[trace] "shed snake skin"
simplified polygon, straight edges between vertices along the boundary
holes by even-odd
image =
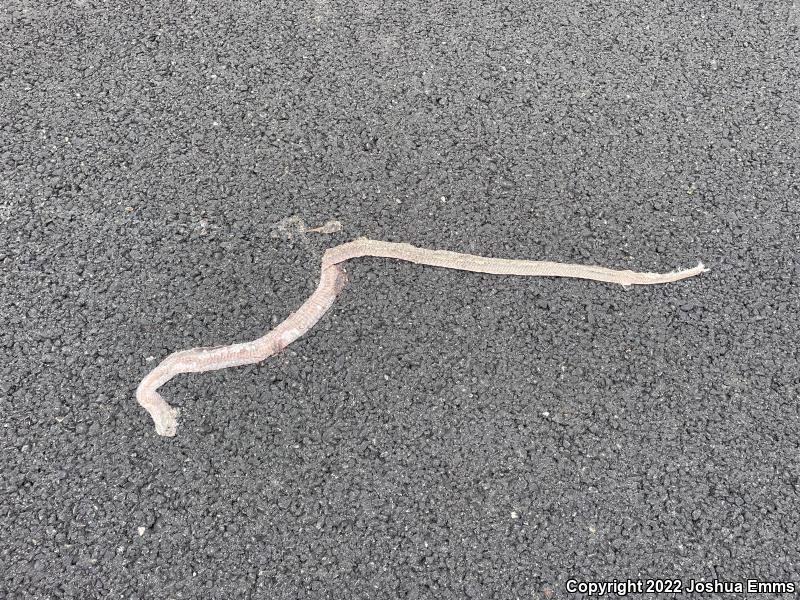
[[[298,309],[272,330],[254,341],[215,347],[200,347],[177,352],[168,356],[141,381],[136,392],[137,401],[152,417],[157,433],[162,436],[176,435],[178,410],[170,406],[156,390],[180,373],[202,372],[256,363],[278,353],[312,328],[329,309],[348,281],[342,264],[351,259],[365,256],[391,258],[425,265],[487,274],[578,278],[618,284],[625,286],[659,284],[677,281],[697,275],[707,270],[701,262],[694,268],[664,274],[635,272],[628,270],[614,270],[602,267],[542,261],[491,258],[447,251],[419,248],[408,244],[373,240],[362,238],[328,249],[323,255],[320,280],[317,289]]]

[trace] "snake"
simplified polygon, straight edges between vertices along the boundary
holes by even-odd
[[[449,251],[423,248],[403,243],[360,238],[328,249],[322,256],[320,278],[317,288],[299,308],[270,331],[256,340],[213,347],[198,347],[170,354],[142,379],[136,390],[136,401],[148,412],[154,423],[157,435],[171,437],[176,435],[179,410],[171,406],[156,390],[179,374],[204,372],[258,363],[278,353],[311,329],[331,307],[348,282],[344,265],[347,261],[361,257],[377,257],[401,260],[423,265],[487,274],[532,277],[566,277],[618,284],[624,286],[662,284],[682,280],[708,271],[701,261],[696,267],[667,273],[651,273],[576,264],[533,260],[493,258]]]

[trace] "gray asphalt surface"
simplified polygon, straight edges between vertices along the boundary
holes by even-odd
[[[656,577],[800,582],[800,372],[796,341],[800,324],[800,66],[800,8],[791,2],[441,3],[186,1],[129,2],[8,0],[0,8],[0,264],[2,268],[0,348],[0,598],[250,598],[563,598],[566,582]],[[350,284],[319,326],[280,355],[257,366],[179,377],[163,391],[183,412],[177,438],[160,439],[133,397],[137,382],[172,350],[255,338],[293,311],[315,288],[323,248],[360,236],[494,256],[542,258],[662,272],[704,261],[712,272],[675,285],[632,289],[580,281],[492,277],[366,258],[349,264]],[[294,214],[315,226],[335,217],[345,225],[340,234],[281,237],[273,225]]]

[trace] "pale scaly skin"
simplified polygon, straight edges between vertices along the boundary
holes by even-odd
[[[327,311],[348,281],[342,264],[349,259],[366,256],[392,258],[432,266],[489,274],[524,276],[570,277],[619,284],[624,286],[668,283],[695,276],[708,270],[700,263],[695,268],[664,274],[635,272],[628,270],[614,270],[602,267],[540,261],[491,258],[447,251],[419,248],[408,244],[371,240],[362,238],[327,250],[323,256],[320,281],[316,290],[299,309],[268,333],[254,341],[216,347],[200,347],[173,353],[166,358],[141,381],[136,392],[137,401],[152,417],[158,434],[164,436],[176,435],[178,410],[171,407],[156,390],[178,374],[192,372],[202,372],[256,363],[278,353],[313,327]]]

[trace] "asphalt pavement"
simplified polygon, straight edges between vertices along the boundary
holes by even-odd
[[[0,7],[0,555],[0,599],[514,599],[587,598],[573,587],[581,582],[678,580],[677,598],[794,598],[796,593],[695,593],[691,581],[800,583],[800,292],[800,8],[796,1],[664,2],[335,2],[7,0]],[[582,281],[479,275],[372,258],[348,262],[349,284],[322,322],[278,356],[259,365],[178,377],[161,390],[183,412],[176,438],[160,438],[133,396],[138,382],[161,358],[178,349],[255,339],[290,314],[315,288],[323,249],[360,236],[497,257],[545,259],[662,272],[706,263],[710,272],[676,284],[632,288]],[[337,218],[343,231],[326,235],[278,226],[293,216],[312,226]]]

